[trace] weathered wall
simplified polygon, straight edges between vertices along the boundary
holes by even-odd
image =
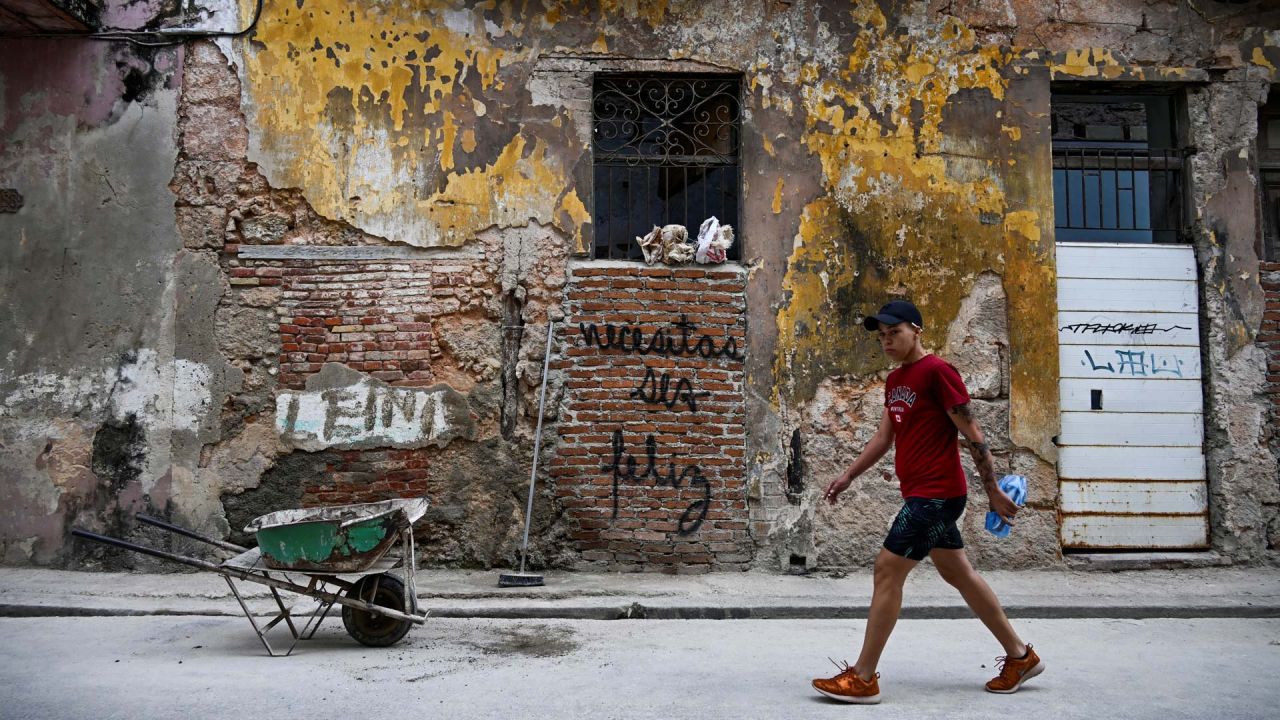
[[[1277,477],[1277,458],[1268,445],[1271,417],[1265,389],[1268,360],[1255,341],[1264,323],[1265,299],[1260,280],[1257,175],[1251,160],[1256,151],[1257,107],[1265,101],[1266,85],[1237,70],[1208,85],[1187,92],[1189,126],[1198,151],[1191,159],[1190,209],[1199,221],[1192,225],[1200,269],[1203,354],[1209,372],[1205,373],[1205,449],[1209,482],[1212,545],[1238,561],[1277,560],[1268,543],[1268,525],[1275,523],[1280,507],[1280,484]]]
[[[1055,447],[1058,417],[1049,106],[1051,80],[1179,83],[1195,144],[1189,216],[1202,268],[1208,441],[1215,547],[1242,562],[1274,557],[1264,528],[1277,522],[1275,457],[1266,449],[1266,362],[1255,340],[1264,320],[1253,223],[1252,117],[1280,58],[1280,16],[1255,4],[1156,2],[765,2],[732,9],[704,1],[336,4],[328,0],[269,0],[249,37],[188,44],[180,77],[175,53],[110,65],[111,45],[64,60],[78,85],[33,72],[5,49],[6,128],[1,177],[33,177],[27,208],[0,221],[27,241],[5,244],[4,290],[13,319],[2,328],[6,442],[1,491],[16,509],[0,520],[7,562],[70,559],[63,533],[71,521],[126,531],[121,510],[146,506],[217,534],[235,533],[254,514],[296,503],[332,503],[425,493],[433,507],[419,534],[427,562],[485,565],[513,561],[522,526],[546,323],[584,317],[591,263],[591,75],[602,70],[740,72],[743,80],[741,247],[741,345],[742,461],[717,469],[728,539],[681,537],[663,508],[632,508],[655,525],[589,527],[566,500],[610,479],[611,445],[570,442],[576,402],[574,354],[557,355],[544,430],[532,554],[538,563],[684,567],[672,557],[724,553],[723,566],[839,566],[869,562],[898,499],[894,485],[869,475],[836,510],[818,508],[818,493],[875,428],[887,363],[857,319],[889,297],[911,297],[926,311],[926,346],[953,358],[969,381],[1001,470],[1032,477],[1032,503],[1014,540],[992,544],[979,532],[981,493],[965,519],[975,558],[988,565],[1057,563]],[[567,484],[551,473],[581,448],[600,470]],[[84,191],[105,181],[136,196],[126,214]],[[154,375],[141,399],[111,389],[133,374]],[[618,410],[623,439],[645,435],[643,418]],[[137,93],[135,75],[159,72],[163,89]],[[63,209],[61,226],[46,223],[38,208]]]
[[[5,42],[0,57],[4,112],[0,119],[0,184],[22,195],[20,211],[0,217],[0,465],[0,557],[8,562],[61,560],[66,528],[71,521],[115,529],[123,512],[163,506],[171,499],[172,435],[193,433],[188,422],[214,369],[199,359],[176,363],[173,326],[178,304],[173,255],[179,244],[174,228],[173,200],[165,188],[173,168],[180,53],[173,49],[126,49],[103,44],[31,40]]]

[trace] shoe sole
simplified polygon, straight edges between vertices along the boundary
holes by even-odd
[[[880,694],[868,696],[847,696],[831,693],[823,690],[815,686],[814,689],[824,696],[838,701],[855,704],[879,704],[881,698]]]
[[[988,692],[1000,694],[1010,694],[1014,693],[1027,681],[1042,673],[1045,668],[1044,662],[1040,661],[1025,673],[1021,677],[1017,683],[1012,688],[1005,690],[986,688]]]

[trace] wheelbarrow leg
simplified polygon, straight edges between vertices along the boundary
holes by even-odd
[[[291,612],[285,605],[276,588],[268,586],[279,610],[275,617],[261,627],[247,606],[231,578],[223,575],[257,635],[271,657],[290,656],[300,640],[309,639],[314,635],[320,624],[327,615],[334,603],[322,600],[317,607],[308,617],[300,632],[293,622]],[[285,622],[291,633],[293,641],[284,653],[277,653],[266,638],[269,631],[281,621]],[[313,578],[309,589],[314,589],[317,579]]]
[[[327,617],[334,604],[333,602],[317,598],[318,607],[311,615],[299,634],[298,639],[311,640],[321,624]],[[326,582],[319,577],[313,576],[308,587],[313,590],[317,589],[324,590]]]
[[[295,640],[300,637],[299,633],[292,620],[291,614],[284,604],[277,589],[273,587],[269,587],[271,593],[280,611],[278,615],[273,619],[264,627],[264,631],[268,631],[282,620],[285,621],[291,633]]]
[[[404,573],[406,589],[406,601],[404,610],[405,614],[416,614],[417,602],[416,573],[416,556],[413,532],[411,526],[402,531],[401,544],[407,555]]]
[[[321,614],[312,627],[309,619],[307,624],[303,629],[301,639],[309,640],[313,638],[320,625],[327,617],[334,604],[333,602],[320,601],[320,605],[316,612]],[[316,617],[314,612],[312,618]],[[310,626],[310,630],[308,632],[308,626]]]
[[[266,637],[267,629],[260,628],[252,613],[247,606],[231,578],[225,575],[223,576],[252,626],[254,630],[270,656],[274,657],[278,656],[271,646]]]

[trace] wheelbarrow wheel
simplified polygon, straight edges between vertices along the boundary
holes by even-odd
[[[397,619],[381,614],[343,606],[342,613],[343,624],[350,636],[358,642],[367,646],[384,647],[393,645],[405,636],[413,623]],[[345,593],[348,598],[361,600],[382,606],[411,613],[415,609],[405,603],[406,594],[403,582],[398,577],[388,574],[365,576]]]

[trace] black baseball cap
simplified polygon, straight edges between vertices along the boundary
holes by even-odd
[[[921,314],[913,303],[903,300],[894,300],[881,307],[875,315],[870,315],[864,318],[863,325],[868,331],[877,331],[880,324],[891,325],[907,322],[923,328],[923,322]]]

